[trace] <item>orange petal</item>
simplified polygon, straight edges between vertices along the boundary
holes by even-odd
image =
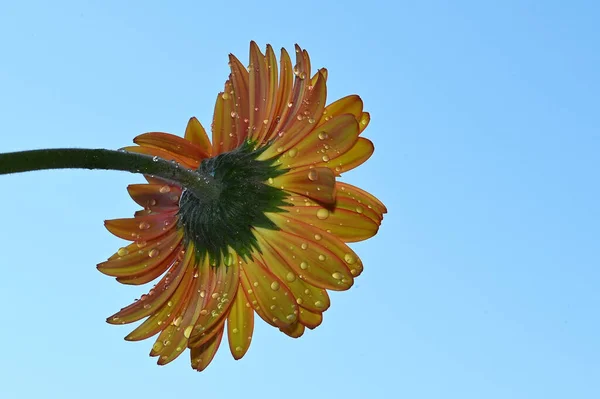
[[[307,170],[295,171],[290,172],[272,179],[271,185],[287,191],[303,195],[323,204],[335,204],[335,177],[333,173],[329,168],[320,167]]]
[[[178,155],[184,158],[199,161],[211,155],[203,148],[181,137],[167,133],[155,132],[148,133],[142,134],[134,138],[133,142],[143,147],[144,146],[159,148]]]
[[[244,293],[244,289],[240,283],[235,299],[227,319],[228,340],[231,353],[233,357],[237,360],[241,359],[245,354],[250,346],[254,328],[254,312],[251,306],[247,306],[248,301]]]
[[[298,274],[293,269],[289,267],[284,259],[265,241],[263,237],[258,236],[259,243],[263,252],[261,256],[266,267],[284,283],[292,293],[297,303],[300,307],[309,309],[316,312],[322,312],[329,308],[330,304],[329,298],[325,290],[314,286],[299,278]]]
[[[198,347],[191,348],[190,350],[191,364],[194,369],[198,371],[203,371],[210,363],[213,359],[217,351],[222,339],[224,329],[222,328],[214,334],[208,342]]]
[[[351,185],[347,183],[337,182],[336,185],[341,192],[341,195],[350,197],[357,200],[357,201],[366,205],[368,209],[373,209],[380,215],[380,219],[383,219],[383,214],[387,213],[387,209],[384,204],[371,194],[355,186]]]
[[[351,114],[358,120],[360,120],[362,115],[363,105],[362,99],[357,95],[350,95],[336,101],[325,107],[317,126],[321,126],[326,122],[338,116],[345,114]]]
[[[316,167],[329,167],[334,171],[336,176],[339,176],[343,173],[353,169],[359,166],[369,159],[373,153],[374,147],[371,141],[360,136],[352,148],[342,155],[327,162],[319,162],[313,165]]]
[[[317,287],[334,290],[347,290],[353,285],[353,278],[344,260],[316,241],[311,241],[283,230],[269,230],[261,228],[254,229],[271,245],[286,262],[288,266],[298,274],[300,278]]]
[[[277,61],[273,50],[271,46],[267,45],[265,61],[265,66],[268,75],[268,79],[266,101],[266,107],[264,115],[264,120],[258,120],[263,125],[259,132],[254,135],[258,143],[263,143],[268,135],[270,134],[270,128],[276,125],[275,117],[277,109],[277,97],[278,83],[277,85],[278,76]]]
[[[299,318],[300,323],[311,329],[314,329],[322,323],[323,317],[322,313],[318,312],[312,312],[306,309],[301,308]]]
[[[233,97],[233,89],[231,84],[228,80],[225,84],[225,91],[218,94],[214,110],[212,129],[212,134],[213,138],[212,145],[212,153],[216,155],[221,153],[230,151],[238,146],[238,133],[237,120],[239,116],[236,112]]]
[[[303,335],[305,330],[305,326],[299,322],[297,322],[285,328],[280,328],[280,331],[284,332],[287,335],[293,338],[298,338],[302,336]]]
[[[208,334],[214,326],[221,323],[226,317],[233,302],[237,290],[239,286],[239,275],[240,269],[236,263],[237,259],[230,253],[226,259],[229,259],[229,265],[209,266],[207,257],[206,265],[200,272],[201,285],[199,289],[202,300],[200,312],[190,336],[189,347],[199,346],[208,339]]]
[[[155,156],[163,159],[169,161],[174,161],[185,167],[189,169],[197,169],[200,164],[198,160],[185,157],[159,148],[146,146],[129,146],[122,148],[122,150],[133,153],[137,153],[146,155],[154,157]]]
[[[281,71],[277,94],[275,117],[270,122],[269,133],[262,142],[265,143],[276,137],[281,128],[287,120],[287,115],[291,112],[292,102],[291,104],[292,98],[293,78],[291,61],[289,55],[286,50],[281,48],[280,67]]]
[[[249,120],[250,116],[249,109],[249,74],[247,70],[239,60],[234,56],[231,53],[229,57],[231,72],[230,77],[233,87],[233,100],[235,108],[234,110],[237,115],[235,119],[238,144],[242,143],[247,138]]]
[[[362,261],[351,248],[336,236],[323,230],[317,229],[300,220],[290,220],[285,214],[275,213],[271,213],[267,215],[272,221],[284,231],[288,232],[303,239],[310,246],[318,245],[324,247],[333,254],[338,259],[343,260],[346,268],[350,270],[351,275],[355,277],[361,274],[363,270]],[[343,278],[338,273],[337,278]]]
[[[155,212],[175,211],[178,209],[180,196],[182,191],[179,187],[159,184],[133,184],[128,186],[128,191],[133,200],[141,206]]]
[[[189,264],[184,259],[184,264],[183,271],[184,275],[172,294],[167,301],[148,318],[128,335],[124,338],[129,341],[139,341],[150,337],[168,327],[172,322],[179,323],[179,321],[174,321],[188,302],[193,282],[194,268],[186,266]],[[185,256],[188,258],[190,252],[194,251],[187,251]],[[160,349],[160,344],[157,343],[156,351]]]
[[[265,126],[263,122],[268,112],[267,103],[267,96],[269,88],[269,83],[268,72],[264,57],[256,43],[253,40],[250,45],[250,64],[248,69],[249,77],[249,128],[248,137],[254,140],[260,137]]]
[[[345,114],[330,120],[317,129],[312,131],[300,142],[287,153],[287,158],[282,157],[278,160],[284,167],[289,168],[320,164],[328,167],[332,164],[332,160],[344,154],[354,146],[358,138],[358,124],[352,115]],[[273,147],[277,146],[277,142],[274,142]],[[288,155],[294,155],[292,158]]]
[[[184,262],[177,261],[172,265],[170,270],[148,294],[144,294],[139,300],[121,310],[108,318],[107,322],[111,324],[125,324],[134,322],[150,315],[163,305],[173,294],[176,288],[180,283],[184,274]]]
[[[130,241],[141,240],[147,241],[163,235],[169,232],[176,224],[177,215],[175,210],[167,212],[132,218],[114,219],[105,221],[105,226],[110,232],[116,236]]]
[[[267,322],[280,328],[288,326],[297,320],[298,308],[293,296],[286,285],[280,280],[258,260],[256,259],[247,263],[242,263],[241,268],[241,279],[243,287],[248,297],[253,299],[252,304],[255,309],[260,308],[259,316],[266,317]]]
[[[121,248],[117,253],[123,256],[114,257],[97,265],[98,270],[107,275],[117,277],[125,277],[134,276],[146,272],[155,268],[162,270],[159,275],[163,273],[171,264],[178,252],[174,251],[182,240],[183,234],[177,231],[173,232],[175,233],[148,242],[144,247],[140,248],[138,243],[131,244],[125,248]]]
[[[342,193],[338,182],[336,185],[336,205],[334,209],[330,210],[323,207],[303,196],[292,196],[287,198],[286,201],[295,205],[292,207],[282,207],[287,213],[285,214],[287,218],[303,222],[322,230],[333,234],[345,242],[355,242],[364,240],[373,236],[377,233],[381,220],[376,212],[375,212],[363,203],[359,203],[355,200],[347,197]]]
[[[264,159],[268,159],[292,148],[298,143],[302,143],[308,139],[307,134],[312,131],[315,127],[317,119],[322,112],[324,103],[326,99],[326,85],[324,77],[320,76],[315,85],[309,87],[305,98],[298,100],[292,99],[301,103],[295,111],[288,116],[290,119],[281,129],[275,138],[274,142],[259,158]]]
[[[186,128],[184,138],[188,141],[200,147],[208,158],[212,153],[212,146],[209,139],[205,129],[196,117],[191,117],[189,121]]]

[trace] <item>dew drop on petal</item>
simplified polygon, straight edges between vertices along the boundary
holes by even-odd
[[[236,352],[242,352],[243,350],[244,349],[240,346],[237,346],[235,349]]]
[[[346,263],[351,264],[355,263],[356,260],[355,257],[351,254],[348,253],[344,255],[344,259]]]
[[[308,122],[311,124],[315,123],[315,119],[313,118],[308,118]]]
[[[273,281],[270,286],[271,289],[275,291],[279,290],[280,286],[280,285],[277,281]]]
[[[319,234],[315,234],[314,237],[314,239],[318,241],[322,239],[322,236]]]
[[[357,206],[356,208],[356,212],[360,214],[363,213],[363,209],[364,210],[361,206]]]
[[[154,343],[152,349],[156,352],[160,352],[163,348],[164,346],[162,342],[160,341],[158,341]]]
[[[307,263],[303,261],[302,263],[301,261],[300,267],[302,270],[306,270],[308,268],[308,264]]]
[[[324,140],[328,138],[329,137],[327,133],[328,132],[322,131],[318,133],[318,137],[320,140]]]
[[[299,298],[296,299],[296,303],[299,305],[301,305],[303,303],[303,299],[299,297]]]
[[[314,181],[316,181],[318,178],[318,172],[316,170],[312,169],[311,169],[308,174],[308,176],[309,180]]]
[[[141,222],[138,227],[139,227],[140,230],[146,230],[150,228],[150,224],[146,222]]]
[[[170,187],[167,185],[162,186],[159,190],[159,192],[164,194],[165,193],[171,192],[169,191],[171,190]]]
[[[124,256],[128,254],[129,254],[129,250],[127,248],[121,247],[123,248],[119,248],[119,251],[118,249],[117,253],[119,256]]]
[[[326,155],[323,155],[322,158],[323,162],[327,162],[331,159]]]
[[[320,208],[317,212],[316,215],[318,219],[323,220],[327,219],[329,216],[329,212],[328,210],[324,208]]]
[[[190,338],[193,327],[193,326],[189,325],[191,326],[186,327],[184,331],[184,337],[189,339]]]
[[[326,259],[325,255],[321,254],[318,256],[318,258],[320,261],[324,261]]]
[[[319,300],[315,302],[314,305],[318,308],[323,308],[324,306],[323,302]]]
[[[232,331],[232,333],[236,334],[240,332],[239,331],[238,328],[233,328]]]
[[[289,321],[294,321],[296,319],[296,315],[292,314],[290,314],[286,316],[286,319]]]
[[[308,244],[306,243],[302,243],[301,246],[302,249],[305,250],[308,248]]]
[[[297,148],[293,148],[288,151],[288,156],[292,158],[296,156],[298,152]]]
[[[155,248],[150,251],[149,250],[148,256],[151,258],[153,258],[159,255],[159,250]]]
[[[184,317],[180,316],[178,317],[173,321],[173,325],[174,325],[178,327],[181,323],[183,319],[183,318]]]
[[[334,272],[333,274],[332,272],[332,277],[335,279],[339,280],[342,279],[343,275],[339,272]]]

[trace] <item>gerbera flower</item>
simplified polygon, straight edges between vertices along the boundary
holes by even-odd
[[[211,192],[193,192],[170,182],[147,176],[148,183],[128,186],[129,195],[143,208],[132,218],[105,221],[109,232],[131,242],[97,267],[103,273],[114,277],[123,284],[145,284],[162,277],[147,295],[108,318],[110,324],[124,324],[146,319],[127,336],[125,340],[142,340],[158,334],[150,354],[158,357],[158,364],[168,364],[189,347],[192,367],[201,371],[212,361],[226,329],[230,349],[235,360],[243,357],[251,344],[255,313],[266,322],[292,337],[300,337],[307,328],[317,328],[330,304],[327,290],[348,290],[363,270],[361,260],[346,243],[364,240],[376,234],[386,209],[375,197],[356,187],[336,180],[337,176],[365,162],[373,153],[373,145],[367,138],[359,137],[370,121],[359,96],[348,96],[325,106],[327,71],[321,68],[312,76],[308,53],[296,45],[296,64],[293,68],[288,53],[282,48],[279,68],[272,48],[267,46],[265,55],[253,41],[250,47],[250,63],[247,70],[236,57],[230,54],[231,73],[216,101],[212,126],[212,143],[197,118],[190,118],[183,138],[165,133],[145,133],[133,139],[137,145],[123,149],[162,158],[213,177]]]

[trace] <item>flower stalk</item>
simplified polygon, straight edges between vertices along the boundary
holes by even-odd
[[[127,171],[133,173],[140,173],[179,184],[200,198],[219,199],[221,188],[218,182],[208,173],[198,170],[193,170],[183,167],[175,162],[167,161],[161,158],[119,150],[66,148],[59,149],[44,149],[5,153],[0,153],[0,175],[50,169],[94,169]]]

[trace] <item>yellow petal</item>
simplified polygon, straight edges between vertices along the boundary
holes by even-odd
[[[233,357],[237,360],[241,359],[245,354],[250,346],[254,328],[254,312],[251,306],[245,306],[248,301],[244,293],[244,290],[240,283],[235,299],[227,319],[228,340],[231,353]]]
[[[217,351],[222,339],[223,333],[223,327],[213,335],[209,341],[198,347],[190,348],[191,365],[195,370],[199,371],[203,371],[210,363],[214,357]]]
[[[300,220],[290,220],[286,214],[276,213],[269,213],[268,216],[272,221],[284,231],[299,237],[306,242],[308,246],[319,246],[325,248],[330,252],[338,259],[343,261],[346,268],[350,270],[350,274],[355,277],[361,274],[363,270],[362,261],[351,248],[335,235],[319,229],[316,229],[308,224]],[[340,279],[344,278],[342,273],[333,276],[335,278]]]
[[[143,207],[149,209],[154,212],[174,211],[178,210],[179,202],[181,191],[180,187],[160,184],[132,184],[127,187],[129,193],[133,200]]]
[[[318,126],[322,125],[326,122],[335,117],[345,114],[349,114],[353,115],[355,119],[359,120],[361,118],[363,107],[363,103],[361,98],[357,95],[349,95],[334,102],[329,105],[324,109],[321,117],[319,121]]]
[[[299,322],[297,322],[287,327],[281,328],[280,327],[280,331],[293,338],[297,338],[301,337],[304,333],[305,329],[305,326]]]
[[[292,100],[293,77],[291,61],[289,55],[286,50],[282,48],[281,50],[280,65],[281,74],[277,93],[277,97],[274,116],[272,121],[269,122],[270,126],[268,134],[262,142],[265,143],[275,138],[280,131],[282,127],[287,120],[287,115],[291,112]]]
[[[338,157],[336,157],[327,162],[319,162],[313,165],[316,167],[328,167],[333,170],[336,176],[339,176],[343,173],[353,169],[359,166],[369,159],[373,153],[374,147],[371,141],[363,137],[359,137],[355,144],[346,152]]]
[[[330,161],[342,155],[352,148],[358,139],[358,124],[352,115],[344,114],[328,121],[320,127],[312,131],[291,149],[296,152],[295,156],[280,160],[284,167],[291,168],[320,164],[329,167],[333,163]],[[275,142],[272,147],[276,147],[278,142]]]
[[[258,143],[263,143],[270,134],[271,128],[274,128],[278,122],[275,118],[278,106],[277,102],[278,98],[278,76],[277,61],[273,50],[271,46],[267,44],[267,49],[265,59],[265,67],[267,71],[268,77],[266,104],[266,108],[263,120],[259,120],[258,123],[262,123],[262,126],[259,132],[254,135]]]
[[[247,138],[249,120],[250,116],[249,109],[249,74],[247,70],[239,60],[234,56],[230,54],[229,58],[231,71],[230,77],[233,87],[233,100],[235,108],[234,110],[237,114],[235,119],[236,125],[236,130],[238,137],[238,143],[242,142]]]
[[[241,281],[248,298],[255,298],[251,303],[255,309],[260,308],[261,312],[258,314],[267,318],[267,322],[280,328],[288,326],[297,320],[298,308],[293,296],[286,285],[280,280],[267,268],[257,259],[246,263],[242,263]]]
[[[299,317],[300,323],[311,329],[314,329],[322,323],[323,317],[322,313],[318,312],[312,312],[304,308],[301,308]]]
[[[305,308],[317,312],[322,312],[329,308],[330,302],[326,290],[312,285],[301,279],[296,271],[287,265],[286,260],[266,242],[262,236],[257,237],[260,244],[262,252],[261,256],[266,267],[274,274],[288,287],[294,297],[296,302],[301,308]]]
[[[314,241],[310,242],[304,238],[283,230],[278,231],[259,228],[255,229],[273,248],[298,275],[302,279],[313,285],[322,288],[334,290],[346,290],[352,286],[353,282],[353,278],[344,260],[319,243]]]
[[[310,198],[320,203],[327,204],[334,204],[335,200],[335,177],[332,171],[328,168],[319,167],[306,170],[296,171],[292,171],[278,177],[274,178],[271,184],[275,187],[294,193],[300,194]]]

